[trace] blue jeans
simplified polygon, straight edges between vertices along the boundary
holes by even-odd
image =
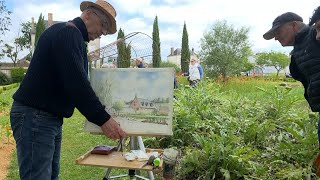
[[[14,101],[10,114],[10,119],[11,127],[13,131],[13,135],[16,142],[17,155],[19,168],[19,172],[21,180],[59,180],[60,159],[60,155],[62,132],[63,117],[58,117],[47,112],[24,105],[18,102]]]

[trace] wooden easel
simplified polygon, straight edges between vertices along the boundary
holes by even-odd
[[[152,171],[148,171],[148,173],[149,179],[139,175],[140,174],[139,170],[131,169],[129,169],[128,174],[119,175],[110,177],[110,175],[112,168],[107,168],[106,173],[103,179],[104,180],[117,179],[115,178],[128,177],[129,175],[130,179],[137,179],[135,178],[146,180],[154,180],[154,176]],[[130,136],[130,149],[133,150],[137,150],[139,145],[139,149],[145,152],[146,152],[144,144],[141,136]],[[120,147],[120,144],[124,144],[121,142],[119,144]],[[117,149],[120,150],[120,148]]]
[[[130,177],[130,179],[154,180],[153,171],[153,166],[149,165],[145,166],[142,166],[146,163],[143,161],[141,162],[136,160],[128,162],[123,156],[123,152],[120,152],[120,146],[124,143],[120,142],[118,146],[118,151],[115,151],[108,155],[91,154],[92,149],[77,159],[76,162],[77,164],[81,165],[98,166],[107,167],[105,176],[104,176],[103,180],[108,180],[125,177]],[[161,153],[164,151],[157,149],[151,149],[145,148],[141,136],[130,136],[130,149],[135,150],[139,149],[147,152],[156,152]],[[113,168],[124,169],[128,169],[128,174],[119,175],[115,176],[110,176],[111,171]],[[147,171],[148,173],[148,178],[140,176],[140,170]],[[163,165],[163,161],[161,160],[159,168],[161,169],[162,165]]]

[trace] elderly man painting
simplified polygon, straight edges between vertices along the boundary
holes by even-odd
[[[13,96],[14,102],[11,109],[10,116],[10,120],[16,145],[20,177],[23,180],[59,180],[60,156],[63,118],[72,116],[75,107],[90,121],[100,126],[104,134],[108,137],[114,139],[118,139],[126,136],[125,132],[121,129],[117,122],[108,114],[91,87],[87,75],[88,62],[86,52],[86,42],[98,38],[102,35],[113,34],[116,32],[116,11],[110,4],[102,0],[97,0],[96,3],[85,1],[81,3],[80,8],[82,12],[81,16],[67,22],[55,24],[46,30],[40,37],[28,70],[19,88]]]

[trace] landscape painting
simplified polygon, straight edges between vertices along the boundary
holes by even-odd
[[[172,135],[173,94],[174,78],[174,74],[175,72],[173,68],[101,68],[97,69],[92,69],[90,76],[91,85],[102,103],[105,105],[107,111],[120,125],[124,129],[128,135],[154,136],[161,135]],[[86,120],[85,125],[85,130],[94,133],[101,133],[101,128]]]

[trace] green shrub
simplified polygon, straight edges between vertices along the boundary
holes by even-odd
[[[2,87],[3,91],[8,90],[13,88],[18,87],[19,84],[17,83],[12,83],[14,84],[10,84]]]
[[[0,73],[0,85],[5,85],[10,84],[10,80],[8,76],[5,74],[1,72]]]
[[[168,62],[161,62],[160,67],[164,68],[167,67],[173,67],[174,68],[176,73],[181,73],[181,69],[175,64]]]
[[[12,82],[15,83],[20,83],[22,80],[26,71],[26,70],[21,67],[17,68],[11,70],[11,74]]]
[[[13,85],[13,89],[14,88],[19,86],[19,83],[14,83]]]
[[[176,90],[173,111],[173,136],[157,138],[152,142],[144,142],[153,146],[162,148],[175,147],[181,150],[181,157],[177,169],[176,180],[195,179],[230,179],[234,180],[247,179],[312,179],[314,172],[311,166],[318,152],[317,138],[315,125],[318,119],[317,114],[310,115],[309,109],[306,109],[303,97],[303,88],[299,86],[288,87],[278,86],[278,82],[253,79],[248,81],[230,79],[227,83],[217,83],[207,80],[202,82],[195,88],[187,88],[183,86]]]
[[[186,76],[177,76],[177,81],[179,85],[189,85],[189,83]]]

